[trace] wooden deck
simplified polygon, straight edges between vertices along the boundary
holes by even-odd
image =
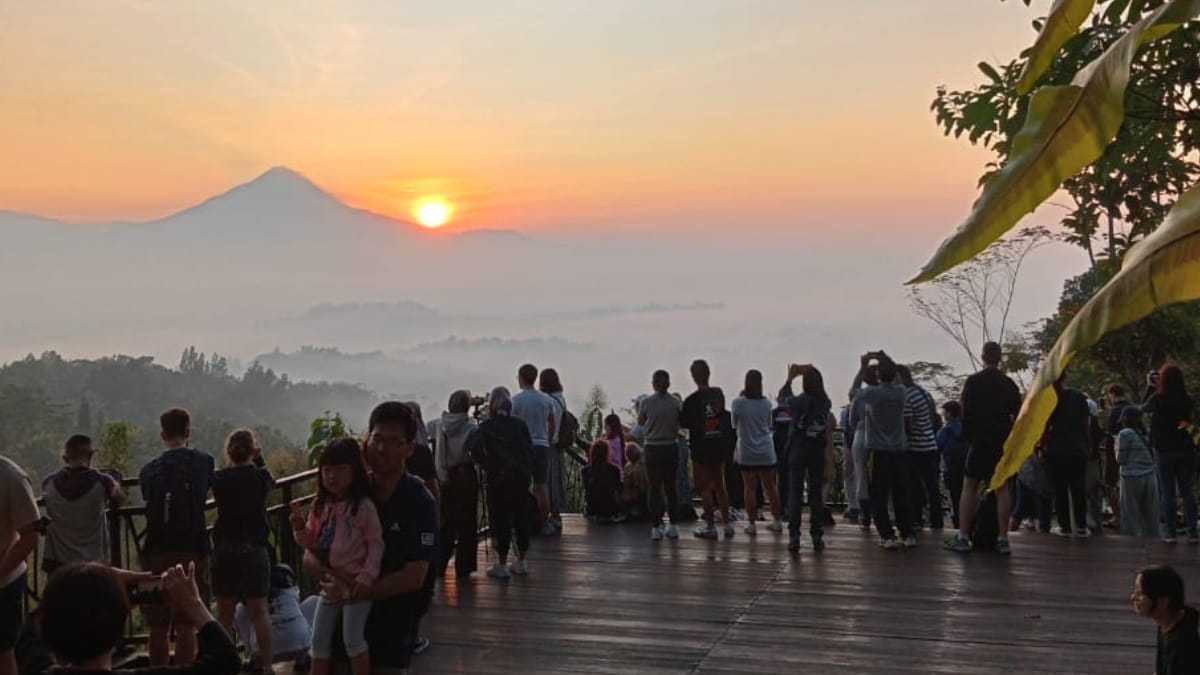
[[[1200,546],[1154,544],[1146,548],[1115,534],[1078,542],[1034,533],[1014,533],[1012,557],[942,551],[939,533],[926,531],[915,551],[887,552],[854,525],[839,525],[827,534],[828,550],[818,555],[806,546],[794,560],[785,550],[785,537],[763,532],[753,539],[739,531],[734,539],[714,542],[694,539],[689,525],[678,542],[651,542],[643,525],[599,526],[569,516],[562,538],[535,540],[530,556],[531,576],[498,583],[481,573],[460,584],[451,575],[438,588],[435,605],[422,630],[434,645],[414,663],[414,672],[423,673],[995,673],[1140,673],[1153,672],[1155,627],[1132,613],[1128,597],[1135,570],[1151,561],[1175,564],[1188,582],[1193,598],[1200,599]],[[481,550],[481,569],[492,562],[491,552]]]

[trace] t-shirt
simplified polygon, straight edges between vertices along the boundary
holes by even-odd
[[[1157,631],[1156,675],[1193,675],[1200,672],[1200,634],[1198,634],[1198,625],[1200,621],[1196,610],[1190,607],[1185,607],[1183,617],[1165,636],[1161,630]]]
[[[148,526],[143,554],[166,552],[207,554],[210,547],[204,508],[215,471],[215,462],[211,456],[191,448],[168,449],[143,467],[139,475],[139,486],[145,502],[164,499],[164,491],[168,489],[167,478],[174,470],[189,477],[192,501],[191,510],[191,542],[182,546],[170,546],[157,540],[155,529]]]
[[[247,544],[264,546],[268,544],[269,528],[266,516],[267,497],[275,482],[266,467],[249,464],[241,466],[229,467],[215,472],[212,487],[213,495],[217,505],[217,518],[213,531],[214,542],[219,546],[223,544]]]
[[[737,445],[735,451],[734,462],[744,467],[757,467],[774,466],[777,462],[772,431],[772,404],[766,397],[754,399],[739,396],[731,404],[732,423],[737,435]]]
[[[899,452],[907,449],[907,437],[905,421],[910,414],[906,401],[907,394],[904,385],[897,383],[866,386],[857,395],[856,404],[861,399],[865,418],[865,433],[867,449],[872,451],[889,452]]]
[[[935,412],[933,402],[929,394],[921,386],[914,385],[906,388],[906,400],[907,412],[911,419],[911,432],[908,436],[908,450],[916,452],[933,452],[937,450],[936,438],[934,428],[934,418]]]
[[[725,399],[722,389],[715,387],[707,387],[696,390],[683,401],[680,416],[680,426],[688,431],[689,446],[694,450],[719,454],[725,448],[721,424],[721,414],[725,409]]]
[[[973,447],[992,452],[1000,452],[1012,429],[1014,421],[1021,408],[1021,394],[1015,382],[997,369],[986,368],[968,377],[961,394],[963,429],[968,441]]]
[[[433,453],[429,446],[422,444],[415,444],[413,452],[406,462],[406,468],[408,472],[416,476],[427,483],[435,479],[436,475]]]
[[[1151,442],[1156,450],[1163,453],[1188,453],[1193,451],[1193,445],[1186,429],[1181,429],[1181,422],[1191,422],[1194,404],[1190,396],[1171,397],[1155,394],[1145,404],[1144,411],[1151,414],[1150,432]]]
[[[645,423],[645,445],[675,445],[680,428],[680,414],[682,410],[682,402],[674,396],[664,393],[656,393],[645,398],[641,404],[643,413],[646,417]]]
[[[16,464],[6,457],[0,456],[0,515],[0,557],[7,553],[19,540],[22,529],[27,528],[39,520],[40,514],[28,475]],[[16,568],[0,579],[0,586],[8,586],[26,573],[26,564],[23,560]]]
[[[1088,453],[1087,434],[1090,427],[1091,415],[1086,396],[1075,389],[1064,389],[1059,395],[1058,403],[1048,422],[1045,438],[1045,452],[1052,457],[1085,457]]]
[[[436,560],[438,522],[435,501],[419,477],[407,473],[399,482],[391,496],[384,502],[375,502],[383,533],[384,547],[380,568],[380,577],[397,572],[410,562],[426,562],[433,566]],[[364,635],[371,651],[371,660],[374,667],[396,667],[407,666],[407,655],[402,650],[407,648],[398,637],[413,626],[423,606],[424,591],[420,589],[389,598],[373,600]]]
[[[549,447],[551,440],[547,421],[556,414],[557,406],[548,395],[534,389],[523,389],[512,397],[512,416],[523,421],[529,430],[534,446]]]
[[[108,559],[108,528],[104,516],[106,507],[119,491],[118,483],[111,476],[89,467],[63,467],[42,482],[43,499],[50,522],[44,543],[44,559],[64,564],[78,561],[107,563]]]

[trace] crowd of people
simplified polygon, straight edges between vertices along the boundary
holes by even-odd
[[[304,551],[302,569],[320,585],[320,594],[301,601],[294,570],[276,562],[266,510],[274,482],[253,432],[242,429],[229,436],[220,470],[212,456],[190,446],[192,415],[178,407],[160,417],[163,451],[138,473],[146,521],[140,573],[110,569],[104,510],[121,491],[119,479],[92,466],[92,441],[75,435],[64,444],[64,467],[41,482],[47,517],[40,515],[28,477],[8,459],[0,460],[0,675],[11,675],[28,557],[44,536],[43,568],[50,578],[39,610],[42,637],[58,662],[79,670],[111,671],[110,653],[134,599],[148,624],[151,668],[215,675],[241,668],[229,635],[241,637],[253,672],[266,672],[281,659],[310,665],[314,675],[324,675],[339,661],[355,675],[405,669],[428,644],[418,630],[438,579],[453,567],[460,579],[477,572],[478,502],[483,491],[495,560],[486,575],[500,581],[531,574],[527,557],[533,535],[558,536],[566,506],[566,451],[580,441],[588,448],[583,477],[587,517],[595,523],[643,522],[653,541],[676,540],[694,489],[702,507],[695,538],[757,536],[761,519],[768,534],[787,534],[788,551],[800,551],[803,510],[808,506],[811,549],[822,552],[832,516],[825,502],[838,470],[834,431],[840,428],[845,521],[876,532],[883,549],[912,548],[922,529],[941,530],[947,517],[955,530],[943,543],[948,550],[1012,552],[1007,533],[1023,526],[1048,532],[1056,515],[1061,536],[1085,537],[1108,525],[1126,534],[1175,542],[1178,531],[1200,544],[1193,487],[1196,447],[1192,434],[1193,405],[1180,370],[1171,364],[1149,375],[1141,405],[1132,404],[1121,385],[1110,385],[1099,405],[1061,379],[1056,385],[1059,402],[1035,454],[1008,485],[985,493],[1022,402],[1018,386],[1000,370],[1002,349],[992,342],[982,348],[983,369],[967,379],[959,398],[939,403],[883,350],[863,354],[845,405],[836,413],[819,368],[792,363],[774,400],[766,396],[763,372],[750,370],[733,400],[712,384],[710,365],[698,359],[688,369],[695,389],[685,397],[673,392],[668,371],[653,372],[650,393],[635,400],[635,417],[627,423],[614,413],[605,417],[599,438],[582,440],[556,371],[524,365],[517,372],[518,392],[499,386],[480,398],[463,389],[450,395],[445,412],[427,426],[416,403],[384,402],[372,410],[364,438],[331,438],[319,452],[317,490],[311,504],[290,503],[290,534]],[[1199,659],[1196,612],[1183,605],[1182,580],[1170,569],[1147,568],[1135,579],[1134,609],[1160,623],[1160,659]],[[91,616],[112,618],[90,641],[66,641],[67,625]],[[204,505],[210,493],[217,505],[210,537]],[[84,607],[67,605],[86,594]]]

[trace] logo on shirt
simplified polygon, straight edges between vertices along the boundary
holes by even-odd
[[[435,543],[435,534],[431,532],[429,533],[421,533],[421,546],[433,546]]]
[[[393,532],[397,532],[401,531],[399,524],[394,522],[390,528],[389,527],[389,531]]]

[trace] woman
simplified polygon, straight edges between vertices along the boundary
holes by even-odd
[[[469,447],[475,460],[484,469],[485,475],[490,529],[499,562],[487,571],[488,576],[501,580],[508,580],[511,574],[528,575],[528,568],[525,560],[530,540],[529,491],[532,479],[533,457],[533,445],[529,430],[523,421],[511,416],[512,406],[511,394],[506,387],[496,387],[489,396],[489,418],[479,425],[479,433]],[[514,531],[517,549],[517,562],[510,567],[507,562]]]
[[[446,573],[451,555],[455,557],[456,576],[461,579],[469,577],[477,568],[477,516],[478,482],[476,468],[466,449],[469,437],[478,429],[469,412],[471,395],[467,390],[457,390],[450,396],[446,412],[430,425],[429,433],[433,443],[436,474],[441,488],[441,574]]]
[[[1158,372],[1156,388],[1145,404],[1144,411],[1151,414],[1150,435],[1151,444],[1157,454],[1160,497],[1161,533],[1164,543],[1175,543],[1176,488],[1182,496],[1189,543],[1194,544],[1200,543],[1200,532],[1197,525],[1197,504],[1193,489],[1193,473],[1195,469],[1195,447],[1190,434],[1194,402],[1187,392],[1182,370],[1177,366],[1168,363]]]
[[[802,394],[789,399],[790,424],[786,445],[788,449],[789,539],[788,549],[795,554],[800,548],[799,532],[802,504],[806,488],[810,510],[810,532],[814,551],[824,550],[823,538],[825,515],[823,488],[835,477],[833,433],[837,423],[832,414],[832,402],[826,392],[822,375],[814,366],[797,366],[788,374],[799,374],[802,379]],[[791,385],[790,380],[785,390],[790,393]]]
[[[604,418],[604,439],[608,447],[608,461],[618,469],[619,476],[623,481],[626,454],[625,449],[627,440],[625,430],[620,417],[616,413],[611,413]]]
[[[745,377],[745,388],[731,406],[732,423],[737,436],[737,444],[735,450],[735,461],[742,469],[744,497],[749,523],[744,530],[747,535],[756,535],[757,507],[755,496],[759,482],[763,484],[769,500],[773,520],[767,527],[771,532],[782,533],[781,506],[775,471],[777,461],[772,432],[772,403],[763,395],[762,374],[759,370],[749,370]]]
[[[563,462],[563,453],[560,449],[558,434],[562,427],[562,420],[567,409],[562,386],[558,373],[552,367],[541,371],[539,379],[539,390],[550,397],[555,403],[554,417],[555,421],[554,437],[550,439],[551,452],[548,467],[547,485],[549,500],[549,517],[546,531],[542,534],[551,535],[562,532],[562,513],[566,507],[566,485],[565,468]]]

